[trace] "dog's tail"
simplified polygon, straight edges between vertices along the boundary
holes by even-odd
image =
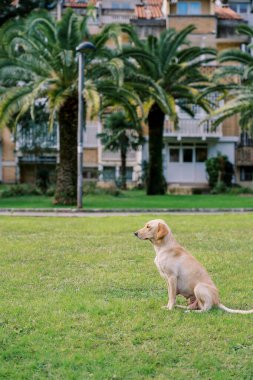
[[[227,307],[220,303],[219,305],[218,303],[218,308],[222,310],[230,313],[239,314],[253,314],[253,309],[249,310],[239,310],[227,308]]]

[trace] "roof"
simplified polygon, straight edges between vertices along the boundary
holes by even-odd
[[[162,7],[163,1],[164,0],[146,0],[143,2],[147,5],[151,5],[156,6],[154,5],[161,7]]]
[[[97,2],[96,0],[67,0],[64,2],[64,6],[66,7],[77,8],[86,8],[91,5],[95,6]]]
[[[237,13],[230,8],[226,6],[227,7],[221,7],[215,6],[214,10],[216,15],[219,19],[234,20],[242,20],[242,17]]]
[[[140,19],[144,19],[163,18],[162,9],[161,11],[161,6],[153,5],[137,5],[135,8],[135,13],[136,17]],[[156,0],[151,0],[154,1]]]

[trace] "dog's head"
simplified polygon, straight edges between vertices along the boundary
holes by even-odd
[[[152,220],[145,224],[143,228],[139,230],[134,233],[135,236],[142,240],[149,240],[153,242],[157,241],[161,241],[163,239],[168,235],[170,231],[168,226],[167,225],[163,220],[159,219],[154,219],[156,220]]]

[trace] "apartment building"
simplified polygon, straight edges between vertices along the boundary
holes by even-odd
[[[236,116],[229,119],[214,130],[211,120],[200,124],[206,114],[196,106],[194,119],[179,111],[179,128],[176,129],[172,122],[166,117],[164,128],[164,176],[169,187],[178,186],[193,188],[207,186],[208,180],[205,168],[205,160],[210,157],[216,156],[218,152],[227,155],[234,166],[236,171],[235,182],[248,186],[253,186],[253,145],[252,140],[249,136],[241,135]],[[173,0],[167,1],[159,0],[135,1],[105,0],[103,1],[92,1],[95,11],[89,21],[91,29],[94,33],[105,25],[114,22],[133,24],[141,37],[145,38],[149,34],[158,35],[166,28],[174,28],[178,30],[193,23],[197,27],[190,37],[195,45],[215,47],[219,50],[232,47],[240,49],[243,44],[247,43],[247,39],[238,36],[235,32],[237,25],[246,21],[230,7],[219,7],[210,0],[191,1],[187,0]],[[31,151],[22,149],[22,144],[28,146],[30,140],[35,138],[32,134],[12,136],[6,128],[0,138],[0,180],[4,182],[25,182],[35,180],[36,174],[41,167],[53,171],[57,162],[59,145],[57,132],[53,138],[48,140],[47,150],[36,155]],[[84,179],[97,180],[104,185],[115,181],[119,177],[120,169],[120,158],[119,153],[105,151],[96,135],[103,129],[100,121],[88,121],[84,134]],[[127,175],[129,185],[139,183],[141,179],[143,162],[148,161],[148,135],[147,142],[143,148],[136,152],[129,152],[127,159]],[[69,0],[64,2],[64,7],[71,7],[82,14],[87,14],[89,1]],[[215,68],[215,63],[203,68],[207,74],[211,74]],[[216,95],[212,94],[213,102]]]

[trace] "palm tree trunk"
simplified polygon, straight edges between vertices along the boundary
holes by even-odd
[[[127,186],[126,185],[126,158],[127,154],[126,149],[121,149],[121,188],[122,190],[126,190]]]
[[[147,185],[147,195],[154,195],[165,194],[165,184],[163,174],[162,150],[163,148],[163,129],[165,116],[164,113],[156,103],[151,107],[148,117],[149,135],[149,163]]]
[[[76,204],[77,200],[77,135],[78,113],[78,101],[77,103],[78,96],[69,98],[62,107],[59,113],[59,126],[60,148],[60,162],[57,171],[56,190],[54,204],[72,205]]]

